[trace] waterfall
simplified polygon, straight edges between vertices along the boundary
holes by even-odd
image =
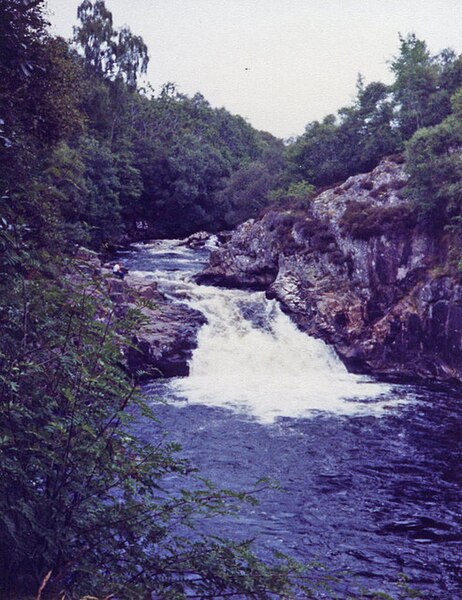
[[[262,422],[271,422],[278,417],[302,417],[322,411],[334,412],[338,414],[377,413],[399,400],[392,398],[390,386],[367,381],[364,377],[350,374],[332,350],[322,341],[302,333],[282,311],[276,301],[268,301],[262,293],[220,289],[192,284],[187,295],[189,305],[203,312],[209,322],[199,332],[198,345],[190,362],[190,377],[175,380],[172,385],[176,392],[190,402],[227,407],[252,415]]]
[[[402,401],[389,385],[377,383],[349,373],[331,348],[322,341],[302,333],[282,311],[276,301],[266,299],[264,293],[199,286],[193,282],[192,275],[200,269],[207,257],[207,250],[195,251],[180,245],[178,241],[161,241],[143,247],[149,260],[140,261],[138,274],[156,280],[160,288],[175,301],[184,302],[203,313],[208,321],[199,332],[198,345],[192,356],[189,377],[169,381],[170,397],[207,405],[227,407],[250,415],[263,422],[272,422],[278,417],[307,417],[322,411],[346,415],[357,414],[378,414],[391,405]]]
[[[262,293],[195,285],[192,276],[207,262],[208,250],[189,250],[177,241],[159,241],[122,256],[130,272],[157,282],[160,289],[176,302],[184,302],[203,312],[208,321],[199,331],[198,344],[190,362],[190,377],[154,380],[142,386],[147,400],[152,402],[161,427],[149,422],[139,424],[139,435],[158,444],[159,429],[168,432],[166,439],[181,442],[183,455],[199,468],[202,476],[228,489],[248,489],[263,476],[279,482],[283,494],[270,488],[259,495],[260,506],[243,508],[239,518],[217,515],[216,519],[202,525],[201,533],[257,540],[258,554],[271,560],[274,550],[282,550],[303,564],[315,562],[335,566],[331,593],[338,597],[361,595],[360,588],[400,596],[395,584],[398,573],[407,573],[410,586],[433,598],[460,598],[461,485],[458,479],[462,447],[460,429],[462,416],[459,395],[412,386],[380,384],[366,377],[350,374],[329,346],[299,331],[275,301],[268,301]],[[340,572],[350,573],[346,580],[335,576]]]

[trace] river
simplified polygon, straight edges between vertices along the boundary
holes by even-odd
[[[268,301],[262,293],[195,285],[191,277],[206,263],[210,249],[191,250],[173,240],[140,245],[120,256],[130,271],[158,282],[161,290],[176,301],[184,302],[204,313],[208,321],[199,332],[198,347],[192,356],[190,377],[154,381],[145,385],[143,390],[156,406],[155,411],[171,439],[182,443],[182,455],[190,458],[206,477],[229,489],[248,489],[263,476],[279,481],[279,489],[270,488],[261,493],[259,506],[244,508],[241,514],[220,518],[207,526],[220,535],[242,539],[256,537],[255,548],[266,559],[273,550],[280,550],[302,562],[317,561],[342,580],[331,584],[338,598],[359,597],[359,588],[385,592],[396,598],[411,597],[396,583],[405,575],[411,588],[419,590],[426,599],[455,600],[462,597],[462,460],[462,402],[454,393],[415,385],[391,385],[348,373],[333,351],[320,341],[299,332],[275,301]],[[140,436],[153,437],[159,433],[140,423]]]

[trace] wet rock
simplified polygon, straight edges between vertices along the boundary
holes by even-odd
[[[237,228],[229,242],[211,254],[209,265],[204,271],[195,277],[196,282],[200,284],[215,285],[226,287],[236,287],[249,289],[262,290],[266,289],[275,279],[278,271],[278,259],[280,248],[276,243],[277,239],[276,227],[270,217],[263,222],[248,221]],[[268,233],[273,243],[269,243]],[[277,214],[273,213],[277,218]]]
[[[80,274],[89,277],[101,275],[101,262],[97,253],[84,247],[79,247],[74,257],[75,275],[77,276]]]
[[[407,180],[402,160],[386,159],[370,173],[351,177],[342,185],[323,191],[303,210],[270,211],[259,220],[251,220],[238,227],[228,243],[213,252],[209,265],[196,279],[200,283],[265,290],[268,298],[276,298],[301,329],[332,344],[351,370],[386,375],[433,377],[437,379],[462,381],[462,288],[452,278],[433,270],[435,258],[444,251],[433,238],[415,226],[411,210],[401,192]]]
[[[132,340],[132,345],[127,352],[127,364],[130,372],[140,378],[150,378],[184,376],[189,374],[189,367],[188,363],[197,344],[197,334],[199,329],[206,321],[202,314],[184,305],[170,303],[164,299],[162,303],[157,303],[153,309],[144,308],[140,311],[146,319],[139,332]]]
[[[89,294],[99,303],[99,314],[95,317],[105,321],[112,312],[117,319],[124,319],[130,311],[136,311],[140,317],[138,329],[128,348],[122,348],[126,369],[137,378],[149,377],[154,378],[188,375],[189,370],[188,363],[197,344],[197,335],[200,328],[206,321],[205,317],[199,312],[183,304],[174,303],[158,290],[157,283],[129,274],[123,279],[113,276],[111,263],[103,265],[97,254],[84,248],[79,248],[73,267],[65,277],[68,284],[71,288],[87,289]]]
[[[156,378],[189,375],[189,361],[197,344],[197,335],[200,328],[206,321],[202,313],[182,304],[174,303],[163,295],[157,288],[157,283],[147,283],[141,278],[129,275],[123,281],[119,280],[125,290],[125,302],[121,303],[123,309],[136,308],[141,316],[142,320],[138,332],[132,339],[132,344],[125,352],[128,370],[138,378]]]
[[[233,230],[224,230],[226,231],[221,231],[216,234],[218,243],[220,244],[224,244],[230,241],[231,238],[233,234]]]
[[[202,230],[191,235],[183,241],[181,245],[184,245],[188,247],[193,249],[202,247],[210,240],[211,234]]]

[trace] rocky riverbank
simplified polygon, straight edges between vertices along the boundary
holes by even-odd
[[[301,329],[332,344],[351,371],[390,376],[422,377],[446,381],[462,381],[462,288],[458,275],[441,266],[447,264],[447,251],[442,238],[438,239],[417,227],[414,215],[402,192],[407,180],[402,161],[396,158],[383,160],[371,173],[351,177],[344,183],[323,192],[303,205],[269,212],[259,220],[250,220],[238,227],[229,242],[212,254],[209,265],[196,279],[201,283],[266,290],[267,295],[277,299]]]
[[[197,344],[197,333],[206,320],[201,313],[183,304],[174,303],[158,290],[156,282],[147,282],[141,277],[129,274],[123,279],[113,276],[111,265],[102,265],[97,254],[82,248],[77,255],[78,275],[73,272],[74,283],[82,283],[82,278],[97,283],[99,292],[111,301],[115,317],[120,319],[124,318],[129,310],[136,310],[140,321],[138,329],[131,339],[131,345],[122,349],[126,369],[137,378],[152,378],[182,376],[189,374],[188,362]]]
[[[158,290],[155,282],[146,283],[143,279],[129,274],[124,280],[112,278],[107,279],[108,289],[111,300],[115,303],[117,313],[122,317],[129,308],[136,308],[144,319],[138,331],[132,338],[132,345],[125,350],[128,370],[137,377],[148,378],[183,376],[188,375],[189,371],[188,363],[193,351],[197,345],[197,332],[206,320],[201,313],[182,304],[174,303]]]

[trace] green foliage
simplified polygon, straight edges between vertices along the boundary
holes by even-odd
[[[412,228],[416,223],[416,218],[415,213],[412,207],[407,205],[391,206],[375,206],[362,202],[350,202],[342,216],[340,223],[344,231],[356,239],[368,240],[373,237],[400,232],[408,228]]]
[[[399,110],[398,117],[399,125],[405,137],[409,137],[419,128],[430,124],[434,119],[432,108],[432,96],[437,89],[439,70],[436,60],[432,58],[424,41],[418,39],[412,34],[404,38],[400,34],[400,54],[391,61],[391,70],[395,76],[394,91]]]
[[[40,68],[33,71],[29,82],[30,88],[27,99],[27,105],[33,127],[33,133],[49,146],[61,140],[80,135],[83,131],[84,120],[78,105],[82,90],[83,72],[64,39],[47,37],[36,55],[40,61]]]
[[[284,149],[270,135],[261,135],[240,117],[231,115],[224,109],[213,109],[200,93],[190,98],[177,92],[173,84],[166,84],[157,96],[149,96],[135,92],[137,74],[146,70],[147,51],[141,39],[132,35],[126,27],[119,31],[113,28],[112,15],[103,1],[93,2],[86,0],[78,8],[80,24],[74,31],[74,41],[83,56],[88,80],[82,91],[82,107],[88,118],[86,138],[93,137],[112,154],[112,162],[116,165],[119,190],[113,197],[112,217],[117,226],[104,234],[112,241],[118,236],[135,234],[135,224],[140,221],[147,222],[150,236],[183,236],[200,229],[216,230],[252,216],[264,201],[262,195],[245,203],[225,198],[221,191],[237,186],[229,177],[252,162],[268,160],[276,165]],[[107,194],[98,199],[99,207],[91,201],[88,221],[92,228],[92,243],[96,246],[102,242],[109,212]],[[92,187],[90,171],[88,187]],[[83,155],[87,153],[83,142]]]
[[[416,205],[423,222],[437,229],[447,225],[460,229],[462,213],[462,91],[458,91],[453,97],[452,101],[453,113],[437,126],[418,130],[408,143],[406,147],[407,168],[410,178],[407,188],[407,193]]]
[[[3,30],[0,34],[1,45],[0,54],[0,115],[2,119],[5,133],[4,144],[7,148],[16,147],[22,143],[25,135],[34,136],[35,141],[47,145],[80,130],[82,125],[77,107],[81,73],[72,59],[67,44],[61,38],[52,38],[46,35],[43,21],[40,17],[39,8],[40,2],[5,2],[0,7],[0,19]]]
[[[166,85],[157,97],[139,99],[138,110],[133,126],[136,132],[133,137],[136,167],[139,171],[143,182],[143,190],[138,207],[133,214],[155,226],[155,234],[159,236],[182,236],[201,229],[218,230],[255,215],[258,206],[264,201],[261,193],[255,188],[256,198],[251,190],[245,197],[237,197],[241,185],[250,181],[245,174],[247,169],[255,169],[256,159],[277,163],[277,156],[282,156],[283,148],[270,136],[260,135],[240,117],[234,117],[223,109],[212,109],[206,100],[198,94],[191,98],[177,93],[173,85]],[[261,181],[263,187],[267,188],[271,185]],[[268,178],[275,180],[275,176],[268,174]]]
[[[271,150],[275,161],[276,144],[259,134],[240,117],[231,115],[224,109],[213,109],[200,93],[190,98],[177,92],[173,84],[166,84],[157,96],[148,97],[135,91],[136,74],[147,67],[142,58],[147,56],[142,40],[134,37],[126,27],[118,32],[113,28],[112,15],[103,2],[84,1],[79,7],[78,14],[81,24],[75,28],[75,42],[83,55],[88,78],[81,95],[81,105],[87,116],[87,135],[77,143],[87,169],[86,178],[90,197],[83,226],[90,225],[92,244],[96,247],[108,240],[113,242],[125,235],[135,235],[137,221],[147,222],[150,236],[183,236],[200,229],[217,230],[228,222],[247,218],[255,213],[256,200],[233,211],[224,206],[220,190],[226,188],[230,175]],[[104,178],[97,175],[98,183],[93,180],[95,173],[88,158],[88,143],[102,147],[106,165]],[[102,194],[91,192],[103,184],[103,180],[109,182]],[[115,180],[108,172],[109,162],[116,166]],[[282,156],[282,145],[276,150]]]
[[[273,190],[270,194],[270,199],[275,202],[287,201],[305,199],[309,199],[313,194],[316,188],[311,184],[304,180],[291,183],[286,189],[280,188]]]
[[[139,199],[143,191],[143,184],[140,171],[135,165],[136,158],[131,144],[128,140],[127,144],[119,143],[119,151],[115,156],[115,164],[120,187],[119,194],[119,200],[124,220],[136,218]]]
[[[338,126],[334,115],[329,115],[320,123],[316,121],[307,125],[304,135],[299,138],[288,148],[288,156],[295,176],[312,182],[316,185],[324,185],[325,183],[341,179],[345,171],[344,165],[340,157],[340,147],[342,143],[338,135]]]
[[[249,218],[255,218],[259,216],[264,208],[271,203],[272,190],[282,183],[286,167],[285,153],[283,143],[269,134],[261,133],[258,137],[258,160],[254,160],[250,156],[235,170],[231,174],[215,197],[217,208],[221,215],[221,223],[224,228],[232,228]]]
[[[392,87],[396,108],[397,123],[403,139],[408,139],[417,129],[434,125],[442,121],[450,112],[450,97],[462,83],[462,64],[451,49],[443,50],[439,55],[431,56],[425,42],[416,38],[415,34],[411,34],[405,37],[400,36],[400,54],[391,61],[390,67],[395,77],[395,81]]]
[[[6,233],[14,238],[16,244],[28,245],[30,252],[54,252],[62,244],[63,218],[60,203],[56,196],[58,191],[48,173],[53,148],[68,138],[79,135],[83,126],[83,118],[78,108],[81,72],[63,40],[49,37],[46,32],[41,10],[42,2],[4,2],[0,4],[2,36],[2,53],[0,57],[0,112],[3,122],[3,133],[0,139],[0,215],[5,221]]]
[[[178,447],[163,441],[162,434],[154,445],[144,444],[133,433],[133,420],[154,418],[149,408],[140,400],[121,367],[120,349],[141,317],[136,311],[116,321],[102,280],[78,276],[79,264],[58,267],[62,280],[43,277],[41,266],[22,256],[21,261],[27,276],[13,274],[2,282],[0,358],[0,587],[2,593],[34,594],[48,571],[52,574],[46,590],[54,597],[64,592],[69,599],[99,592],[132,599],[154,594],[158,598],[186,598],[187,592],[214,597],[229,593],[251,594],[256,598],[269,598],[271,593],[284,594],[289,588],[289,573],[298,570],[291,564],[269,567],[256,559],[247,543],[231,543],[218,539],[204,539],[193,531],[198,518],[232,510],[236,501],[254,501],[251,494],[220,490],[197,476],[189,464],[177,456]]]
[[[101,247],[105,242],[117,240],[122,235],[123,229],[120,213],[119,195],[120,191],[120,183],[114,156],[110,149],[93,138],[88,138],[82,142],[83,159],[85,166],[86,183],[88,190],[85,209],[85,221],[89,225],[91,238],[95,247]]]
[[[352,109],[343,109],[338,113],[341,115],[346,145],[350,148],[350,156],[345,157],[354,171],[367,171],[372,169],[382,157],[394,152],[400,147],[400,141],[401,137],[394,124],[394,104],[389,87],[379,82],[372,82],[365,87],[360,77],[357,84],[357,99]]]
[[[315,122],[308,125],[304,135],[297,139],[289,149],[289,158],[294,176],[303,178],[319,186],[328,185],[347,178],[350,174],[367,171],[375,166],[384,155],[395,152],[399,145],[399,134],[393,127],[393,107],[389,95],[389,89],[383,84],[374,82],[365,87],[362,78],[358,78],[357,97],[353,106],[343,108],[338,111],[338,118],[333,115],[327,116],[321,123]]]
[[[88,193],[87,182],[85,178],[85,166],[82,156],[76,149],[72,148],[65,142],[61,142],[53,150],[45,164],[44,177],[46,187],[44,191],[53,205],[59,207],[60,215],[58,226],[60,230],[59,243],[61,248],[70,250],[76,245],[89,241],[88,228],[84,225],[85,209]]]
[[[3,93],[8,89],[14,95],[35,69],[39,68],[35,54],[45,33],[46,25],[42,12],[43,5],[42,1],[35,2],[29,1],[20,2],[16,0],[2,0],[0,7],[0,80],[2,84],[2,104],[6,99]]]
[[[104,0],[97,0],[93,3],[89,0],[84,0],[78,7],[77,15],[81,23],[80,26],[74,28],[74,41],[83,53],[86,68],[95,75],[110,78],[122,78],[131,89],[136,89],[138,75],[146,72],[149,60],[147,47],[141,37],[133,35],[128,27],[122,27],[119,31],[113,28],[112,13],[106,8]]]
[[[268,204],[268,195],[275,183],[277,174],[271,173],[266,165],[260,162],[255,161],[245,165],[232,173],[222,190],[220,190],[216,197],[218,206],[220,206],[223,217],[223,228],[232,228],[248,218],[257,217],[262,209]]]
[[[329,115],[321,122],[316,121],[307,125],[305,132],[288,147],[291,177],[295,180],[304,178],[317,186],[331,185],[356,173],[370,171],[385,156],[402,150],[403,144],[419,128],[440,123],[450,112],[450,97],[462,84],[462,59],[448,49],[435,56],[431,56],[425,43],[412,34],[405,37],[400,36],[400,53],[390,61],[390,68],[396,79],[390,87],[376,81],[365,86],[362,77],[358,78],[356,98],[352,106],[340,108],[337,115]]]
[[[180,236],[196,230],[202,225],[205,229],[214,229],[214,216],[211,198],[221,180],[229,174],[229,164],[223,154],[215,146],[200,141],[195,135],[185,134],[173,144],[169,158],[169,174],[171,178],[170,193],[164,216],[167,232],[177,232]]]

